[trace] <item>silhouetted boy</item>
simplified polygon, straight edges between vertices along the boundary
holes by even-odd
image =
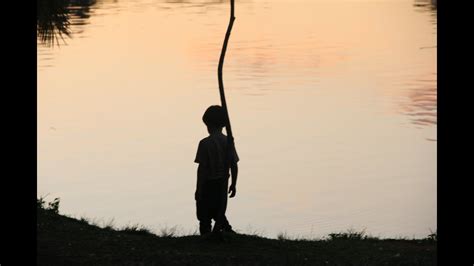
[[[222,107],[217,105],[209,107],[205,112],[202,118],[210,135],[200,141],[196,155],[195,162],[199,164],[197,176],[197,185],[195,195],[197,213],[197,217],[200,223],[200,234],[203,235],[211,232],[211,220],[213,219],[215,222],[212,232],[234,232],[225,215],[227,204],[227,193],[230,193],[231,198],[235,196],[236,192],[237,170],[238,170],[237,163],[240,160],[234,147],[228,154],[228,137],[221,132],[225,124],[225,115]],[[231,169],[232,182],[228,190],[229,168]]]

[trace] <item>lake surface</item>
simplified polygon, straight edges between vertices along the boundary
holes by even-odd
[[[317,237],[352,228],[380,237],[424,237],[436,230],[437,208],[437,26],[436,9],[431,3],[422,1],[237,1],[234,26],[230,39],[224,66],[224,84],[237,151],[240,157],[237,196],[229,200],[228,217],[235,230],[244,233],[258,233],[272,238],[283,232],[290,236]],[[157,231],[176,226],[179,234],[190,234],[198,229],[194,198],[197,165],[193,162],[199,140],[208,135],[200,117],[209,105],[220,104],[217,84],[217,65],[229,17],[228,1],[154,1],[150,0],[122,1],[83,1],[71,1],[69,8],[71,37],[53,47],[38,43],[38,196],[48,194],[46,200],[61,197],[60,212],[77,217],[87,217],[103,224],[113,221],[117,227],[138,223]]]

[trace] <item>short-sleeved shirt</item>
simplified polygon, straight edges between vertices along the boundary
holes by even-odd
[[[205,138],[200,141],[197,152],[194,162],[200,164],[200,167],[206,167],[206,180],[212,180],[229,177],[229,169],[225,167],[225,162],[227,147],[227,136],[226,136],[220,132],[212,134]],[[232,163],[237,163],[239,160],[239,158],[236,151],[234,146],[230,159]]]

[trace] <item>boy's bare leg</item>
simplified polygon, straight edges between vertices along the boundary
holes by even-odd
[[[211,222],[210,220],[208,221],[200,221],[200,235],[204,235],[210,233],[211,231]]]
[[[234,232],[225,214],[227,205],[227,196],[228,180],[223,180],[220,186],[219,193],[220,195],[217,200],[219,201],[219,211],[216,218],[216,222],[213,229],[213,232],[221,231],[228,232]]]
[[[211,224],[212,220],[209,211],[209,204],[208,199],[207,199],[203,197],[196,200],[196,211],[197,217],[199,221],[199,226],[200,234],[203,235],[211,232],[212,227]]]

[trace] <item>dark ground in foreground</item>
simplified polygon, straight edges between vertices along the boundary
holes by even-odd
[[[83,221],[61,215],[49,210],[37,208],[37,264],[50,266],[59,265],[436,265],[437,261],[436,246],[436,241],[432,239],[416,240],[394,239],[381,239],[342,235],[335,235],[327,240],[298,240],[270,239],[249,235],[237,235],[227,234],[223,236],[223,240],[215,239],[204,239],[199,236],[169,237],[161,237],[150,233],[145,230],[119,230],[111,228],[101,228]]]

